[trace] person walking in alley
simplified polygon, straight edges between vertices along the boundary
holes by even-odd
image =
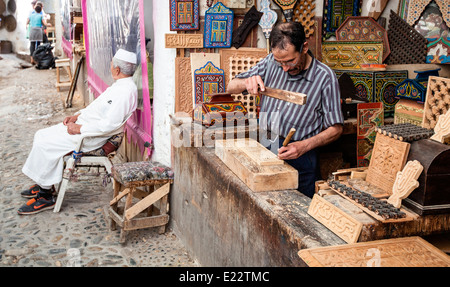
[[[72,116],[66,117],[62,123],[36,132],[31,151],[22,169],[23,173],[33,180],[36,184],[21,192],[22,197],[33,198],[17,211],[22,215],[34,214],[51,208],[55,205],[53,185],[57,184],[62,180],[63,166],[63,157],[74,150],[82,134],[100,132],[109,132],[117,129],[128,116],[136,110],[138,97],[137,88],[132,78],[136,69],[137,61],[136,54],[119,48],[111,62],[111,75],[115,82],[112,86],[107,89],[95,100],[85,108]],[[108,138],[89,138],[84,141],[85,152],[99,148],[106,142]]]
[[[49,26],[49,25],[44,18],[42,11],[42,5],[35,5],[34,11],[32,12],[27,20],[27,25],[29,25],[30,54],[31,60],[31,64],[36,64],[33,58],[33,54],[36,49],[44,39],[44,30],[43,32],[44,27]]]

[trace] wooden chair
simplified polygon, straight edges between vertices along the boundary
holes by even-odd
[[[72,75],[70,67],[70,61],[69,57],[64,59],[59,59],[55,60],[56,75],[56,79],[57,81],[55,85],[57,89],[58,93],[59,92],[61,87],[71,87],[72,79]],[[69,79],[68,81],[61,81],[61,74],[60,76],[61,71],[59,69],[64,68],[67,72]]]
[[[96,151],[86,154],[86,155],[82,153],[83,143],[86,138],[97,137],[102,137],[111,138],[122,133],[126,121],[130,118],[131,114],[126,117],[126,118],[122,123],[120,127],[113,131],[108,133],[97,133],[85,134],[80,140],[76,148],[70,155],[65,157],[65,166],[61,183],[56,187],[57,194],[57,198],[54,210],[55,213],[59,212],[61,207],[68,184],[71,179],[76,171],[77,168],[81,166],[100,166],[105,168],[107,174],[111,174],[112,163],[111,162],[107,155],[103,155],[95,152]],[[92,156],[88,155],[92,153]]]
[[[111,230],[116,230],[116,225],[121,226],[120,243],[125,244],[127,231],[153,227],[159,227],[159,233],[161,234],[165,232],[166,225],[169,221],[168,208],[168,198],[170,190],[170,186],[173,181],[173,173],[172,169],[158,163],[142,161],[143,162],[132,162],[114,165],[112,169],[112,173],[114,185],[114,196],[110,203],[109,214],[111,221],[110,226]],[[119,202],[125,197],[124,207],[119,207]],[[138,188],[141,187],[149,187],[149,192]],[[137,202],[132,202],[137,197]]]

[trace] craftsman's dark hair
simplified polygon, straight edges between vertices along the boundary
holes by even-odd
[[[272,30],[270,34],[269,43],[270,41],[270,46],[272,50],[276,48],[285,50],[287,44],[291,44],[295,46],[296,50],[300,52],[302,46],[306,39],[304,28],[301,23],[295,22],[284,22],[286,23],[281,23],[275,26]]]

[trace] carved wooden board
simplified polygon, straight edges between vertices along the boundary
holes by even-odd
[[[450,112],[448,111],[444,114],[439,116],[437,123],[434,129],[435,133],[436,134],[431,137],[431,139],[442,143],[445,143],[446,139],[450,137]]]
[[[409,237],[405,238],[392,239],[344,245],[301,250],[298,253],[299,257],[307,264],[311,267],[369,267],[373,266],[388,267],[450,267],[450,257],[431,244],[419,237]]]
[[[384,190],[389,194],[392,194],[392,189],[397,173],[402,170],[405,165],[409,153],[410,143],[402,142],[379,133],[377,133],[371,159],[367,173],[366,181]]]
[[[176,99],[175,104],[175,112],[183,112],[187,113],[191,116],[193,109],[192,84],[191,65],[190,58],[186,57],[177,57],[175,60],[175,95]]]
[[[165,47],[168,48],[203,48],[203,35],[201,34],[166,34],[165,37]]]
[[[363,224],[352,217],[322,197],[315,194],[308,209],[308,214],[325,226],[341,238],[348,243],[355,243],[357,242],[363,226]]]
[[[215,153],[224,163],[232,171],[254,192],[271,191],[293,189],[297,189],[298,185],[298,171],[285,162],[268,165],[266,165],[264,155],[262,159],[255,159],[255,148],[265,153],[266,148],[255,140],[251,139],[234,139],[230,140],[215,140]],[[248,148],[252,148],[253,157],[248,156],[248,151],[243,151]]]

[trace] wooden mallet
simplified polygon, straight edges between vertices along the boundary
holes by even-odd
[[[286,147],[289,143],[292,137],[296,131],[296,129],[295,128],[291,128],[290,132],[288,134],[283,143],[283,146]]]

